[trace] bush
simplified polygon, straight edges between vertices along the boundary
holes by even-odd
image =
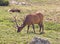
[[[5,0],[0,0],[0,6],[8,6],[9,5],[9,1]]]

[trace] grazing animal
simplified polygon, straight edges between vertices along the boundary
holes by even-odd
[[[22,12],[18,9],[10,9],[7,11],[12,12]]]
[[[40,28],[39,32],[41,32],[41,34],[44,33],[44,29],[43,20],[43,14],[40,13],[40,12],[37,12],[27,15],[23,22],[24,23],[20,26],[19,27],[17,23],[16,20],[15,20],[17,27],[18,31],[17,29],[17,32],[21,32],[23,28],[27,25],[28,25],[27,33],[28,33],[30,25],[32,25],[32,26],[35,34],[35,31],[34,24],[38,24]]]

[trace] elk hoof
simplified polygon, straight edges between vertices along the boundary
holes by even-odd
[[[45,34],[45,32],[41,32],[40,34]]]
[[[16,32],[19,33],[19,31]]]
[[[33,33],[36,34],[36,32]]]

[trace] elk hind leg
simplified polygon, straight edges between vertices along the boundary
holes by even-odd
[[[44,31],[44,27],[43,23],[40,23],[40,27],[41,33],[39,34],[44,34],[45,32]]]
[[[35,34],[35,28],[33,23],[32,26],[32,27]]]
[[[39,32],[41,32],[41,24],[40,23],[38,24],[40,29],[39,28]]]
[[[30,25],[28,25],[27,33],[28,33]]]

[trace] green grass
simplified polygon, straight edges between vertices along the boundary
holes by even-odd
[[[51,16],[54,17],[54,15],[56,15],[57,14],[56,11],[52,11],[52,13],[50,13],[50,10],[58,10],[56,8],[60,7],[60,6],[57,5],[44,5],[44,6],[42,5],[41,6],[35,6],[34,4],[33,6],[17,6],[17,5],[13,5],[13,6],[4,6],[4,7],[2,6],[2,7],[0,6],[0,44],[28,44],[31,41],[32,38],[36,36],[37,36],[42,38],[47,38],[51,42],[51,44],[60,44],[59,40],[60,41],[60,24],[59,23],[56,23],[51,21],[47,22],[44,20],[44,28],[45,28],[45,34],[43,34],[41,35],[39,34],[39,28],[38,25],[35,25],[35,29],[37,34],[35,34],[33,33],[33,30],[31,26],[28,34],[27,34],[27,26],[25,28],[23,28],[23,30],[20,33],[17,33],[17,29],[14,26],[15,26],[15,23],[13,22],[14,19],[13,19],[13,16],[15,16],[17,14],[17,19],[18,19],[17,21],[21,25],[23,21],[20,18],[23,18],[24,19],[24,18],[27,14],[32,13],[38,10],[41,11],[41,13],[43,13],[44,14],[44,18],[52,17]],[[13,7],[21,9],[21,13],[13,13],[11,14],[8,12],[8,9],[13,8]],[[47,10],[43,12],[43,10]],[[18,20],[20,20],[19,22]],[[54,12],[54,13],[53,12]],[[59,13],[59,12],[58,12]],[[53,13],[53,14],[52,14]],[[57,16],[56,17],[57,17]]]

